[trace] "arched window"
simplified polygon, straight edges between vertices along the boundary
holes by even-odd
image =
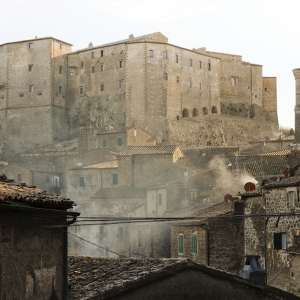
[[[184,109],[182,113],[182,117],[185,118],[185,117],[189,117],[189,113],[187,109]]]
[[[203,107],[203,114],[206,115],[208,114],[208,108],[207,107]]]
[[[199,112],[197,108],[194,108],[193,111],[193,117],[199,116]]]
[[[214,105],[212,108],[212,113],[216,114],[217,113],[217,109]]]

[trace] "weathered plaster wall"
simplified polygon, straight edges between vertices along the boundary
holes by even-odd
[[[278,126],[277,105],[277,78],[275,77],[263,77],[262,94],[262,104],[263,112],[264,116],[267,121],[273,121]]]

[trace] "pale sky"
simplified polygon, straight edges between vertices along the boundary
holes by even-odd
[[[137,36],[159,31],[169,38],[169,43],[190,49],[194,48],[205,47],[210,51],[223,52],[243,56],[244,61],[263,65],[263,76],[277,77],[278,112],[280,125],[287,127],[294,127],[295,82],[292,72],[293,68],[300,68],[300,0],[251,0],[247,1],[243,0],[150,0],[48,0],[1,0],[1,24],[0,44],[39,37],[51,36],[73,44],[73,50],[84,48],[91,42],[94,46],[128,38],[129,34]]]

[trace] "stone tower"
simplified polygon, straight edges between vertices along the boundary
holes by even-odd
[[[300,142],[300,68],[296,69],[294,69],[293,72],[295,78],[296,84],[296,96],[295,115],[295,142]]]

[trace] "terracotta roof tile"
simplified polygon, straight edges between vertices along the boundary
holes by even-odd
[[[273,181],[275,182],[268,183],[262,186],[263,189],[280,187],[293,186],[299,186],[300,184],[300,177],[298,174],[298,176],[287,178],[282,179],[278,181]]]
[[[24,183],[17,183],[12,180],[7,179],[5,175],[0,175],[0,204],[8,204],[21,203],[26,204],[31,207],[64,210],[71,208],[75,205],[74,202],[67,198],[64,198],[54,194],[38,189],[33,186],[28,186]]]
[[[103,162],[96,164],[90,165],[83,168],[87,169],[105,169],[114,168],[118,168],[118,162],[117,160],[113,160],[111,161]]]
[[[129,146],[121,152],[120,151],[119,156],[123,156],[140,155],[154,155],[152,154],[157,155],[161,154],[170,155],[174,154],[175,150],[180,146],[175,145],[171,145],[169,146]]]

